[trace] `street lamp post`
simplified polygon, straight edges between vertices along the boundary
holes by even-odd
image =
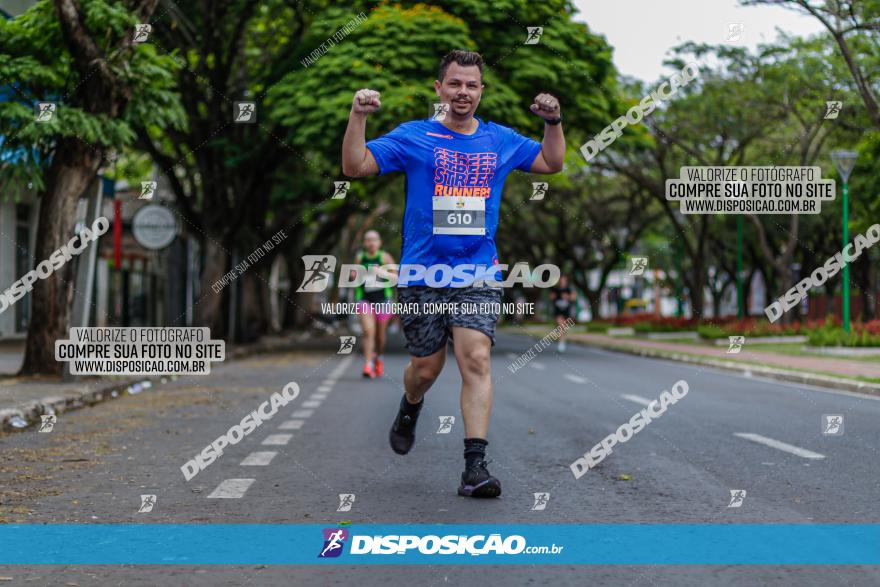
[[[840,150],[831,152],[831,157],[842,179],[843,185],[842,217],[843,231],[843,247],[845,248],[849,241],[848,234],[848,180],[854,167],[857,156],[857,152]],[[843,263],[842,314],[843,327],[846,333],[850,333],[850,290],[849,265],[844,258]]]

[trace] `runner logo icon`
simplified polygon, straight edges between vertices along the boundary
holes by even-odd
[[[731,42],[736,42],[740,40],[742,36],[744,29],[744,23],[730,23],[728,26],[728,31],[727,40]]]
[[[544,510],[546,506],[549,501],[550,494],[546,492],[539,492],[534,494],[534,498],[535,500],[532,509],[533,511],[537,511]]]
[[[141,188],[142,190],[139,199],[151,200],[157,188],[157,181],[141,181]]]
[[[52,121],[57,109],[57,104],[53,102],[38,102],[35,106],[35,122],[39,123]]]
[[[745,342],[745,336],[729,336],[729,347],[727,353],[730,354],[739,354]]]
[[[730,501],[727,507],[730,508],[738,508],[742,506],[744,499],[746,495],[746,490],[730,490]]]
[[[325,558],[338,557],[342,554],[345,541],[348,539],[348,530],[344,529],[333,528],[327,529],[322,530],[324,537],[323,548],[319,555],[319,558]]]
[[[839,414],[834,415],[823,415],[823,420],[822,435],[842,435],[844,431],[844,416]]]
[[[823,119],[837,119],[842,107],[843,101],[826,101],[826,112]]]
[[[142,502],[140,507],[137,513],[147,513],[151,512],[156,502],[156,495],[150,494],[141,495]]]
[[[356,338],[355,336],[340,336],[340,347],[337,354],[350,354],[354,348],[355,344]]]
[[[308,292],[312,293],[324,291],[330,283],[330,277],[332,276],[336,266],[336,258],[331,255],[305,255],[302,257],[305,268],[305,273],[302,283],[296,292]]]
[[[132,42],[133,43],[138,44],[143,43],[147,41],[152,28],[150,24],[136,24]]]
[[[38,432],[45,433],[49,433],[53,431],[55,424],[57,420],[57,416],[53,414],[49,414],[47,415],[41,415],[41,424]]]
[[[527,31],[528,35],[526,40],[524,44],[529,45],[533,45],[538,43],[543,32],[543,27],[527,27]]]
[[[439,416],[440,426],[437,431],[437,434],[446,434],[450,433],[455,422],[455,416]]]
[[[256,102],[236,102],[233,103],[235,112],[234,123],[245,123],[252,124],[257,122],[256,114]]]
[[[350,186],[350,182],[346,181],[334,181],[334,192],[330,199],[344,199]]]
[[[643,275],[645,270],[647,266],[648,258],[646,257],[631,257],[631,262],[630,275],[634,276],[638,276]]]
[[[433,112],[431,116],[432,120],[435,120],[441,122],[445,120],[450,108],[450,103],[438,102],[440,103],[433,103]]]
[[[337,509],[337,512],[346,512],[351,511],[353,503],[355,500],[355,494],[339,494],[340,503]]]
[[[533,192],[529,200],[542,200],[546,193],[549,186],[549,182],[532,182]]]

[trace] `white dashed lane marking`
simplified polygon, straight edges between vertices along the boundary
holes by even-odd
[[[275,445],[280,446],[287,445],[291,439],[293,435],[291,434],[272,434],[265,439],[261,444],[264,445]]]
[[[280,430],[297,430],[301,429],[304,423],[304,420],[290,420],[282,423],[279,427]]]
[[[620,397],[627,400],[647,407],[654,403],[657,400],[652,400],[645,398],[641,396],[629,394],[622,394]]]
[[[242,466],[268,466],[274,458],[279,453],[272,451],[257,451],[249,454],[240,464]]]
[[[242,497],[248,489],[255,481],[255,479],[226,479],[210,494],[206,497],[210,498],[233,499],[237,499]]]
[[[252,478],[225,479],[207,498],[220,499],[237,499],[242,498],[249,488],[256,480]],[[303,406],[309,408],[317,408],[326,395],[322,395],[331,391],[333,386],[352,361],[352,357],[347,357],[338,365],[322,383],[315,394],[310,397],[310,401],[303,402]],[[278,453],[274,451],[254,451],[241,461],[240,466],[268,466]],[[271,434],[264,439],[261,444],[269,446],[283,446],[288,444],[292,438],[293,434]],[[297,430],[303,427],[304,419],[293,419],[281,423],[278,429],[287,430]],[[313,414],[313,409],[301,409],[293,411],[292,418],[308,418]]]
[[[564,378],[576,383],[583,384],[587,383],[587,380],[584,378],[576,375],[570,374],[564,374]]]
[[[544,370],[545,366],[542,364],[538,362],[533,361],[529,363],[530,367],[540,370]]]
[[[826,458],[824,455],[802,448],[780,441],[757,434],[753,433],[744,433],[734,433],[735,436],[792,454],[803,458],[816,460]]]

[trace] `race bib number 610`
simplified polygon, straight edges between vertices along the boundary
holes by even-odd
[[[460,197],[434,196],[432,204],[433,212],[433,234],[464,235],[485,235],[485,199],[474,197]]]

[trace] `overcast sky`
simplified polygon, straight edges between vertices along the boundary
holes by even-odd
[[[575,19],[587,22],[592,31],[604,35],[613,49],[613,61],[620,72],[650,82],[663,75],[669,75],[671,71],[663,67],[662,63],[671,48],[685,41],[691,41],[717,44],[727,42],[729,24],[740,23],[744,26],[738,45],[754,48],[760,43],[769,42],[776,38],[776,27],[790,34],[805,36],[825,30],[818,21],[795,11],[775,6],[761,6],[743,7],[735,0],[574,0],[579,12]]]

